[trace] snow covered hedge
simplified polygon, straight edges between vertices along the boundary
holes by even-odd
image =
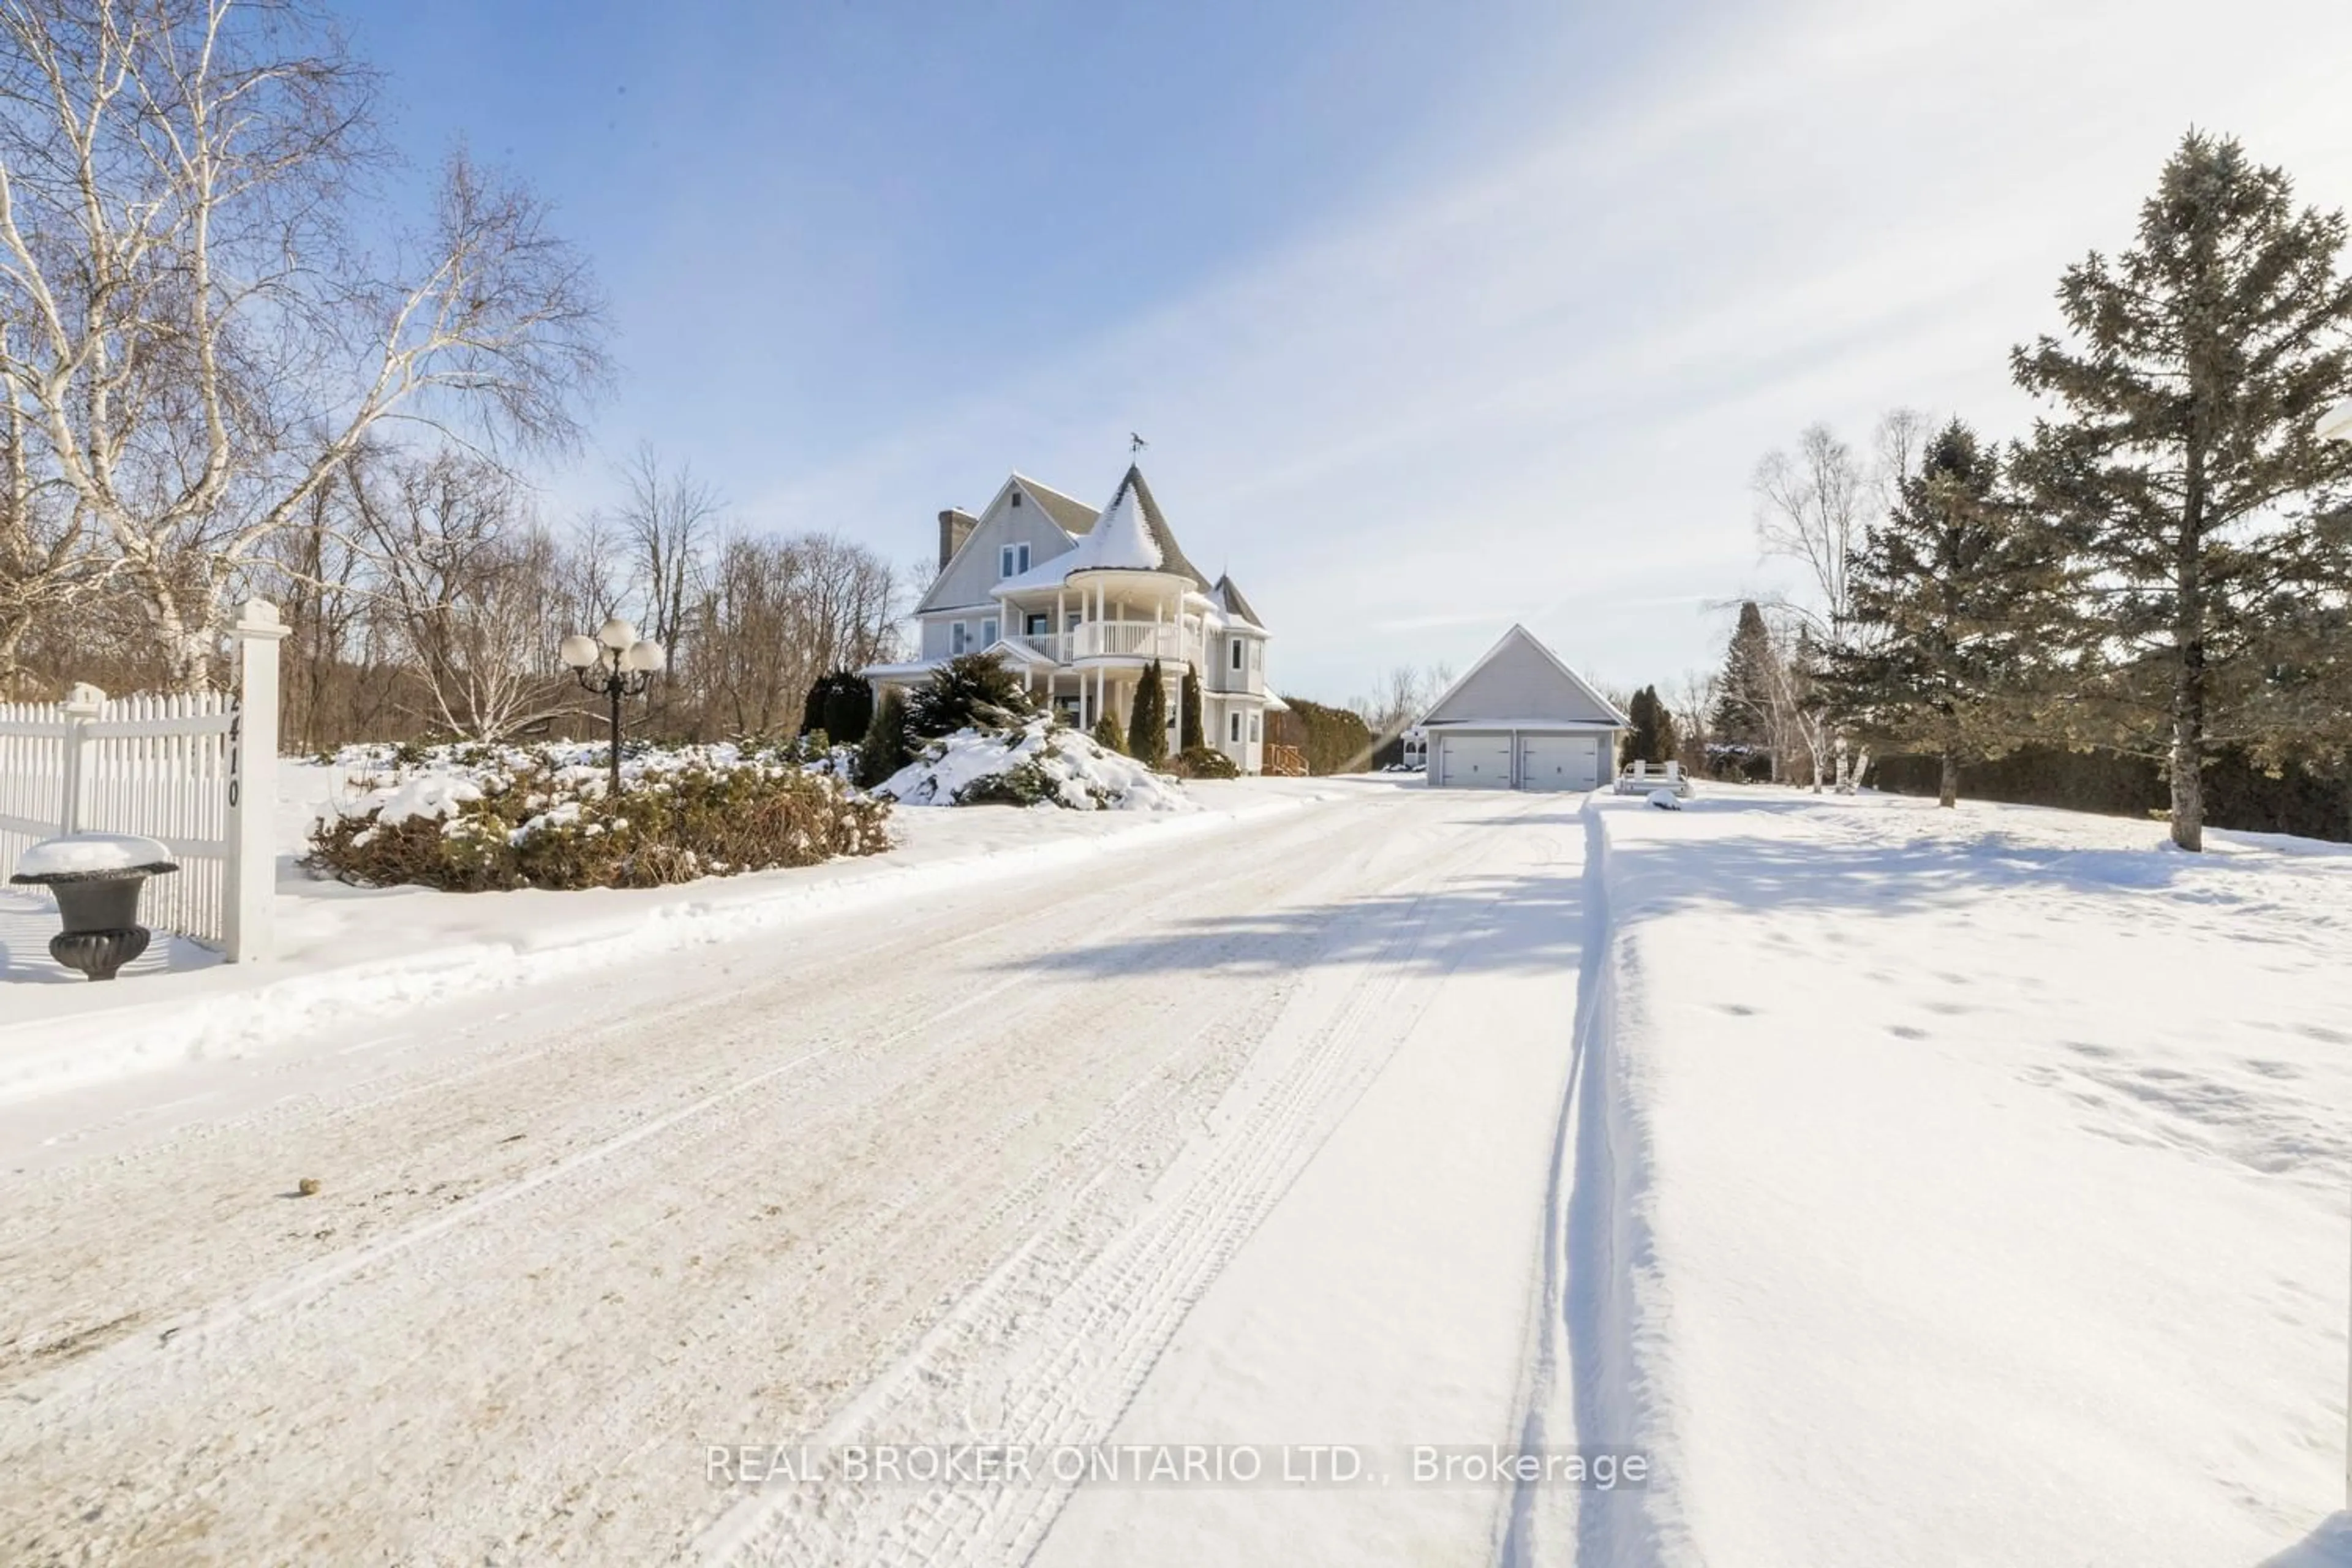
[[[965,805],[989,804],[1088,809],[1191,810],[1195,805],[1177,780],[1107,749],[1092,738],[1039,716],[1010,731],[963,730],[930,743],[918,759],[876,786],[873,794],[911,805]]]
[[[803,761],[788,750],[753,751],[729,745],[632,748],[625,752],[623,796],[608,801],[604,748],[568,743],[428,748],[351,747],[332,760],[350,787],[346,798],[320,804],[306,864],[347,881],[377,886],[414,883],[448,890],[660,886],[710,876],[803,865],[887,849],[887,803],[860,795],[843,782],[840,758]]]

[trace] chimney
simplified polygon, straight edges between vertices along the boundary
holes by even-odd
[[[939,512],[939,566],[943,571],[955,552],[976,526],[978,520],[959,509],[951,509]]]

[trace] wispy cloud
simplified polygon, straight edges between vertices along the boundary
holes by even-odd
[[[1506,623],[1522,618],[1577,663],[1621,684],[1664,678],[1712,658],[1717,621],[1703,606],[1759,579],[1746,479],[1759,454],[1820,417],[1854,431],[1894,403],[1963,412],[2000,431],[2021,426],[2027,410],[2005,381],[2009,345],[2054,323],[2050,294],[2061,266],[2090,247],[2120,245],[2164,155],[2191,122],[2233,131],[2328,206],[2352,198],[2352,148],[2341,138],[2339,62],[2352,56],[2352,7],[2293,0],[2241,5],[2225,28],[2190,0],[2126,4],[1777,7],[1682,41],[1646,74],[1524,130],[1509,155],[1393,197],[1339,231],[1245,264],[1104,334],[963,378],[956,395],[913,404],[904,426],[760,502],[757,510],[793,525],[903,517],[910,553],[937,506],[976,499],[1016,464],[1087,495],[1114,482],[1130,427],[1151,436],[1154,481],[1195,558],[1232,567],[1277,630],[1277,677],[1300,691],[1343,697],[1389,664],[1474,658]]]

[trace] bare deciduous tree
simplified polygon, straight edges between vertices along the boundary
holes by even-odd
[[[857,668],[888,658],[894,650],[902,581],[887,563],[867,547],[826,534],[782,539],[739,535],[727,540],[717,553],[707,588],[696,605],[679,677],[683,692],[709,725],[740,735],[772,735],[796,731],[805,693],[818,678],[835,669]]]
[[[0,317],[16,329],[0,344],[0,391],[25,411],[28,466],[69,493],[74,519],[107,548],[109,571],[136,593],[172,682],[199,686],[238,575],[370,437],[395,419],[424,422],[459,440],[561,443],[573,436],[573,397],[603,376],[600,303],[583,261],[547,229],[543,206],[456,154],[448,161],[429,226],[394,247],[385,268],[346,230],[360,176],[383,153],[373,136],[374,79],[307,8],[247,0],[6,0],[0,4]]]
[[[1792,560],[1805,570],[1818,604],[1791,606],[1817,621],[1825,633],[1834,637],[1849,609],[1848,563],[1862,542],[1875,489],[1853,449],[1826,425],[1815,424],[1802,432],[1794,453],[1776,449],[1759,461],[1751,483],[1759,502],[1757,528],[1765,552]]]
[[[1395,738],[1416,721],[1453,681],[1450,668],[1441,664],[1420,667],[1398,665],[1385,672],[1371,697],[1359,698],[1351,705],[1374,737],[1376,746]]]
[[[494,466],[466,454],[447,450],[427,460],[395,460],[373,469],[355,492],[378,596],[394,616],[430,707],[424,716],[439,732],[491,742],[556,716],[569,705],[551,666],[553,649],[562,635],[551,586],[558,575],[556,542],[527,514],[517,481]]]

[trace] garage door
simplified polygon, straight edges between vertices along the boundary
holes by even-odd
[[[1586,791],[1599,784],[1599,748],[1592,737],[1586,735],[1566,736],[1530,735],[1522,739],[1520,788],[1532,791]]]
[[[1511,783],[1509,737],[1506,735],[1454,735],[1438,736],[1435,748],[1438,783],[1449,787],[1508,788]]]

